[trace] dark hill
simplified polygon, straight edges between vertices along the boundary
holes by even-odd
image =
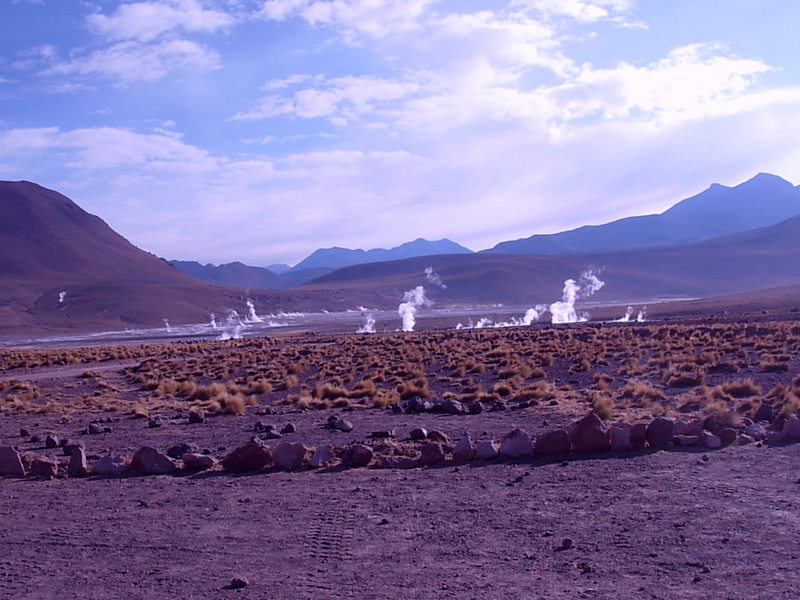
[[[136,247],[114,231],[101,219],[86,212],[65,196],[31,182],[0,182],[0,329],[5,331],[118,329],[124,327],[161,326],[166,318],[172,324],[206,322],[212,312],[223,316],[230,308],[244,314],[246,297],[251,296],[261,314],[281,309],[304,310],[351,308],[360,303],[376,303],[374,296],[352,297],[328,290],[321,292],[260,292],[209,284],[184,274],[163,260]],[[65,292],[63,303],[58,300],[60,292]]]
[[[771,225],[800,214],[800,188],[777,176],[762,173],[737,186],[731,187],[714,184],[701,193],[680,202],[661,214],[631,217],[596,226],[587,226],[555,234],[538,234],[524,239],[502,242],[483,252],[521,254],[573,254],[614,251],[628,249],[688,244]]]
[[[405,289],[425,284],[424,268],[432,265],[447,286],[447,290],[425,285],[433,298],[444,303],[475,302],[498,302],[512,304],[551,302],[558,299],[564,279],[577,277],[583,270],[590,268],[601,269],[606,286],[592,299],[611,302],[653,301],[665,297],[706,297],[800,284],[800,217],[795,217],[772,226],[707,241],[693,245],[599,254],[565,255],[503,255],[490,253],[458,256],[450,255],[350,267],[333,272],[306,285],[305,289],[347,288],[386,294],[392,289],[398,298]]]

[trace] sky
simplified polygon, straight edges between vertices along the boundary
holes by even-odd
[[[319,247],[388,248],[416,238],[449,238],[477,251],[507,240],[660,211],[716,182],[733,186],[763,171],[800,183],[800,8],[796,0],[74,0],[3,0],[0,4],[0,180],[30,180],[67,195],[140,247],[165,258],[220,263],[239,261],[254,265],[295,264]]]

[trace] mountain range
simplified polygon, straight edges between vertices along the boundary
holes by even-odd
[[[252,298],[260,312],[328,310],[362,307],[395,308],[406,290],[424,284],[429,296],[440,305],[495,303],[530,305],[558,300],[565,280],[593,267],[606,283],[594,299],[614,303],[649,302],[667,297],[708,297],[788,286],[800,286],[800,200],[797,188],[775,176],[762,174],[734,188],[715,185],[659,215],[638,217],[550,236],[534,236],[518,242],[550,240],[551,254],[502,253],[495,250],[473,253],[447,240],[432,243],[421,239],[394,249],[404,252],[458,251],[351,265],[336,269],[307,262],[281,274],[237,263],[216,267],[189,262],[181,264],[183,271],[128,242],[98,217],[88,213],[67,197],[30,182],[0,182],[0,331],[92,329],[161,326],[165,318],[174,324],[207,321],[210,312],[221,316],[233,308],[243,314],[246,298]],[[446,284],[446,288],[427,283],[425,270],[431,266]],[[337,252],[339,256],[362,257],[370,252]],[[261,289],[277,285],[285,289]]]

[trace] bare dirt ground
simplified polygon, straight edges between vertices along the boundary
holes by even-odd
[[[0,480],[0,598],[350,599],[709,598],[797,598],[794,568],[800,553],[799,445],[773,442],[730,446],[717,450],[677,447],[511,460],[495,460],[402,469],[267,470],[239,476],[216,470],[175,475]],[[372,431],[394,429],[400,441],[415,427],[440,430],[455,441],[466,431],[475,439],[498,438],[516,426],[535,434],[568,425],[604,398],[612,400],[612,421],[640,422],[662,413],[687,421],[725,410],[730,419],[752,417],[762,404],[793,412],[800,355],[798,323],[790,322],[599,327],[428,334],[397,336],[289,339],[263,346],[248,340],[138,349],[6,352],[1,373],[0,446],[67,459],[43,444],[46,432],[84,443],[91,460],[111,451],[129,456],[144,444],[164,450],[185,441],[219,458],[250,439],[257,423],[296,426],[281,438],[317,446],[367,442]],[[487,407],[481,414],[400,414],[371,405],[397,402],[385,394],[412,383],[435,399],[450,396]],[[189,382],[196,391],[221,382],[218,396],[192,398],[178,384]],[[346,433],[323,427],[331,414],[352,420],[353,430]],[[188,424],[188,411],[201,405],[218,413],[200,424]],[[652,401],[625,396],[625,389],[645,388],[656,395]],[[155,429],[132,412],[143,408],[164,423]],[[89,423],[100,421],[112,431],[96,435],[82,433]],[[366,401],[355,388],[367,379],[378,384]],[[724,385],[745,380],[752,389],[745,395]],[[247,577],[249,585],[236,591],[228,585],[235,576]],[[329,399],[322,384],[345,389]],[[230,398],[249,398],[241,407]],[[283,385],[293,373],[299,381]],[[34,436],[20,437],[22,426]]]

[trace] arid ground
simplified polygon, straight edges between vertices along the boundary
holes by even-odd
[[[109,453],[129,457],[144,445],[164,451],[183,442],[220,460],[256,435],[273,447],[285,440],[340,449],[356,443],[369,445],[377,456],[368,468],[283,469],[272,467],[240,475],[219,467],[154,476],[126,472],[120,476],[0,478],[0,598],[351,598],[356,599],[477,598],[796,598],[795,566],[799,553],[798,446],[781,434],[783,421],[800,410],[800,320],[756,320],[614,324],[360,335],[315,334],[290,337],[66,349],[0,350],[0,446],[15,446],[25,458],[50,455],[64,468],[68,459],[53,438],[84,444],[90,464]],[[669,416],[688,430],[734,428],[736,440],[718,449],[689,445],[457,462],[450,453],[465,431],[475,440],[499,439],[516,427],[536,436],[569,426],[592,411],[608,423],[649,423],[656,417]],[[382,456],[415,458],[422,442],[407,439],[419,427],[443,433],[444,462],[380,469]],[[350,432],[327,426],[332,415],[351,422]],[[281,430],[289,423],[294,431],[269,440],[269,424]],[[407,412],[417,397],[431,403],[424,412]],[[189,423],[190,413],[203,410],[206,422]],[[230,584],[235,577],[247,578],[248,586],[235,590]],[[760,421],[766,438],[759,440],[750,425]],[[393,439],[371,435],[392,430]]]

